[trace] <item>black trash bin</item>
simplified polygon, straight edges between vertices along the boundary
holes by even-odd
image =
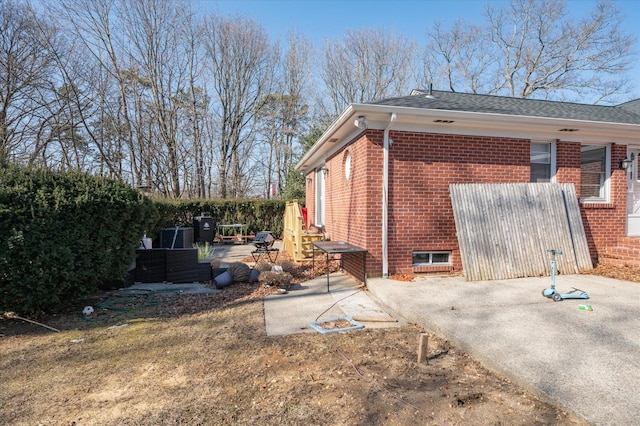
[[[196,243],[213,243],[214,240],[216,227],[214,218],[209,216],[198,216],[193,218],[194,237]]]

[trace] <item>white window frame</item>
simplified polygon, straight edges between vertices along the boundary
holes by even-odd
[[[348,149],[345,153],[344,160],[344,167],[345,179],[350,182],[352,170],[352,158],[351,153]]]
[[[552,141],[532,140],[531,145],[535,144],[542,145],[550,145],[550,164],[549,162],[550,170],[550,177],[549,182],[556,182],[556,174],[557,170],[556,163],[556,150],[557,146],[556,141]],[[530,161],[530,165],[535,163],[531,163],[531,158]],[[537,164],[543,164],[542,162]]]
[[[592,146],[601,148],[605,148],[605,160],[604,181],[600,189],[600,196],[596,197],[582,197],[581,195],[580,201],[583,203],[608,203],[610,200],[610,191],[611,169],[611,145],[606,143],[606,145],[586,143],[581,143],[581,166],[582,164],[582,146]],[[582,179],[582,170],[580,179]]]
[[[316,190],[315,221],[315,225],[318,227],[325,227],[325,204],[326,196],[325,167],[320,168],[316,169]]]
[[[433,266],[451,266],[451,259],[452,251],[437,251],[419,250],[412,252],[412,267]],[[429,255],[429,262],[417,263],[413,263],[413,259],[416,254],[425,254]],[[433,262],[433,254],[447,254],[448,262]]]

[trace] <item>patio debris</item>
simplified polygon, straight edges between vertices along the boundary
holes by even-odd
[[[21,320],[40,326],[56,332],[60,332],[61,331],[57,329],[41,323],[36,321],[21,317],[17,315],[13,312],[5,312],[4,311],[3,316],[8,319],[17,319]]]
[[[390,279],[398,281],[402,281],[411,282],[415,280],[415,276],[411,274],[393,274],[389,276],[389,280]]]
[[[107,328],[109,330],[123,328],[127,327],[130,325],[127,323],[123,323],[125,324],[122,324],[111,326]]]
[[[354,320],[351,317],[344,316],[335,318],[321,321],[313,322],[309,325],[317,331],[323,334],[333,333],[352,330],[364,328],[364,325]]]

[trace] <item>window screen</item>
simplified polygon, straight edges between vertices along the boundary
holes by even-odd
[[[581,148],[581,182],[580,190],[581,198],[604,199],[605,195],[606,165],[606,146],[583,145]]]
[[[412,253],[413,258],[412,261],[412,266],[444,265],[450,265],[450,256],[451,252],[439,252],[417,251]]]
[[[530,152],[530,182],[538,183],[551,181],[551,143],[531,143]]]

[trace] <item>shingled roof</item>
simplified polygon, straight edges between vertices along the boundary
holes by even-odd
[[[640,124],[640,99],[616,106],[607,106],[540,100],[451,92],[433,90],[428,97],[428,91],[414,90],[409,96],[389,98],[371,102],[368,104],[426,109],[456,111],[536,117],[567,119],[612,123]]]

